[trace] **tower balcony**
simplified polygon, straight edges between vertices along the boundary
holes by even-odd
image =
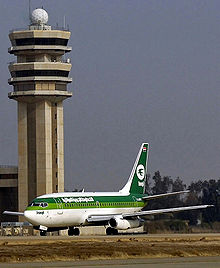
[[[61,70],[68,71],[68,73],[71,69],[71,63],[63,62],[25,62],[19,63],[13,62],[9,64],[9,71],[12,72],[30,70]]]
[[[32,62],[30,63],[11,63],[9,66],[9,70],[12,76],[8,81],[9,84],[12,84],[20,82],[35,81],[59,81],[63,82],[68,83],[72,82],[72,78],[69,78],[68,76],[71,69],[71,64],[69,63],[57,62]]]
[[[72,82],[72,78],[59,76],[28,76],[26,77],[16,77],[8,79],[8,84],[10,85],[14,85],[15,83],[24,82],[33,82],[42,81],[47,82],[51,81],[58,82],[70,83]]]
[[[39,51],[47,53],[50,53],[51,51],[54,53],[59,54],[63,54],[72,50],[72,47],[68,46],[64,46],[52,45],[49,46],[45,45],[27,45],[25,46],[13,46],[8,48],[8,53],[13,54],[17,54],[15,55],[22,53],[23,55],[24,51],[26,53],[30,52],[31,53]]]
[[[22,71],[27,71],[45,70],[43,71],[52,70],[50,71],[57,70],[69,72],[71,69],[71,63],[61,62],[25,62],[19,63],[13,62],[9,64],[9,70],[12,75],[12,77],[16,77],[16,72],[18,72],[17,74]]]
[[[67,91],[63,91],[39,90],[30,90],[28,91],[22,91],[12,92],[8,93],[8,97],[17,101],[27,103],[35,103],[44,100],[48,100],[48,101],[56,103],[64,100],[65,99],[72,97],[72,93]]]

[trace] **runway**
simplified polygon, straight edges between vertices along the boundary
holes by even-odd
[[[89,236],[71,237],[59,236],[41,237],[37,236],[27,237],[0,237],[0,267],[70,267],[74,266],[83,267],[90,267],[94,266],[101,267],[189,267],[197,268],[210,267],[220,267],[220,234],[174,234],[152,235],[143,234],[141,235],[128,235],[106,236]]]

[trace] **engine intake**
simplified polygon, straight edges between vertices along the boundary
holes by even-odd
[[[115,218],[111,218],[109,222],[109,225],[114,228],[117,227],[117,223]]]
[[[135,228],[139,227],[143,225],[143,221],[139,219],[131,220],[123,219],[118,217],[114,217],[109,220],[109,225],[113,228],[120,230],[125,230],[133,228]]]

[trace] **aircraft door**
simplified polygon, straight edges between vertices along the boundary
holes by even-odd
[[[132,196],[133,201],[135,202],[135,206],[138,206],[137,199],[135,196]]]
[[[62,215],[63,213],[63,204],[60,198],[54,198],[55,201],[57,206],[57,214]]]
[[[100,208],[100,204],[99,201],[96,201],[96,207],[99,208]]]

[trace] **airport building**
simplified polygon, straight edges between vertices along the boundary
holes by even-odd
[[[17,221],[18,216],[10,216],[4,215],[1,213],[5,210],[8,210],[9,208],[13,211],[17,211],[18,209],[18,169],[16,166],[12,166],[0,165],[0,222],[9,221]]]
[[[35,9],[31,16],[31,24],[27,29],[21,30],[12,30],[9,35],[11,46],[7,51],[16,57],[16,61],[9,63],[9,69],[11,76],[8,83],[13,86],[13,91],[9,93],[9,98],[17,101],[18,113],[18,179],[17,183],[18,195],[18,210],[23,211],[30,201],[37,196],[47,193],[58,192],[64,192],[64,145],[63,122],[63,101],[67,98],[71,97],[72,93],[67,90],[67,85],[73,81],[69,76],[71,68],[70,59],[65,58],[65,54],[71,51],[71,47],[67,46],[70,36],[70,30],[54,28],[48,25],[48,15],[46,11],[42,9]],[[17,187],[14,183],[12,187]]]

